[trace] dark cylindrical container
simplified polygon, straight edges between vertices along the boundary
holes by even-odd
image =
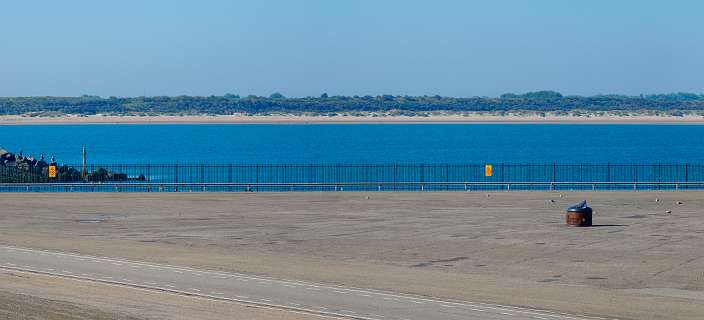
[[[571,208],[567,210],[566,215],[566,222],[568,225],[582,227],[588,226],[592,226],[592,210],[589,206],[585,208]]]

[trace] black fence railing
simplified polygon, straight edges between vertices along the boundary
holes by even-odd
[[[488,164],[392,164],[370,165],[348,164],[297,165],[219,164],[133,164],[81,165],[57,165],[56,177],[49,177],[48,168],[0,166],[0,184],[3,190],[39,188],[38,184],[48,184],[42,190],[48,189],[50,185],[93,191],[114,188],[95,184],[110,184],[122,191],[130,183],[132,189],[144,187],[141,191],[187,191],[277,191],[421,190],[479,190],[568,189],[572,190],[595,189],[699,189],[704,183],[704,164],[508,164],[494,163],[488,168]]]

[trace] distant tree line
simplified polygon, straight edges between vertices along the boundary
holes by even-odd
[[[389,95],[367,96],[330,96],[323,94],[318,97],[288,98],[277,92],[268,97],[227,94],[222,96],[166,96],[144,97],[102,97],[85,95],[80,97],[0,97],[0,115],[59,115],[64,114],[85,115],[104,114],[117,115],[138,114],[151,115],[174,114],[206,114],[217,115],[240,114],[302,113],[330,114],[356,112],[376,112],[409,114],[436,111],[461,112],[503,112],[526,111],[533,112],[612,111],[638,112],[647,111],[704,111],[704,94],[680,93],[632,96],[616,95],[576,96],[565,96],[555,91],[541,91],[522,94],[504,94],[498,97],[480,97],[460,98],[436,96],[399,96]]]

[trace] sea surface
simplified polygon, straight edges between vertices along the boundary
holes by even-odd
[[[528,164],[614,163],[626,164],[679,163],[704,163],[704,125],[647,125],[533,124],[320,124],[293,124],[135,125],[18,125],[0,126],[0,147],[12,152],[23,151],[25,155],[55,155],[60,163],[78,164],[81,160],[81,148],[86,145],[90,164],[159,164],[182,163],[228,164],[400,164],[433,163],[437,164],[498,163]]]

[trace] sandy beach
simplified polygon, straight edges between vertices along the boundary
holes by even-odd
[[[54,124],[60,125],[73,124],[401,124],[424,123],[447,124],[458,123],[475,124],[490,123],[513,124],[657,124],[704,124],[704,117],[698,116],[648,116],[644,115],[632,116],[558,116],[550,115],[543,117],[535,115],[520,116],[516,115],[503,116],[493,115],[457,115],[407,116],[309,116],[287,115],[263,116],[231,115],[222,115],[210,116],[206,115],[170,116],[105,116],[101,115],[85,116],[70,115],[55,117],[42,117],[12,116],[0,116],[0,125],[28,125],[39,124],[43,125]]]
[[[478,193],[186,193],[119,194],[115,193],[7,194],[0,196],[0,245],[45,249],[271,277],[487,303],[494,303],[626,319],[700,319],[704,308],[704,248],[700,245],[704,234],[702,192],[627,192],[520,192]],[[61,312],[46,301],[57,301],[90,315],[85,318],[154,319],[297,319],[275,312],[220,303],[208,304],[184,297],[163,296],[150,292],[78,282],[0,271],[0,320],[3,300],[26,310],[40,306],[47,312]],[[595,227],[575,228],[564,225],[564,207],[586,198],[595,211]],[[33,303],[20,304],[28,295]]]

